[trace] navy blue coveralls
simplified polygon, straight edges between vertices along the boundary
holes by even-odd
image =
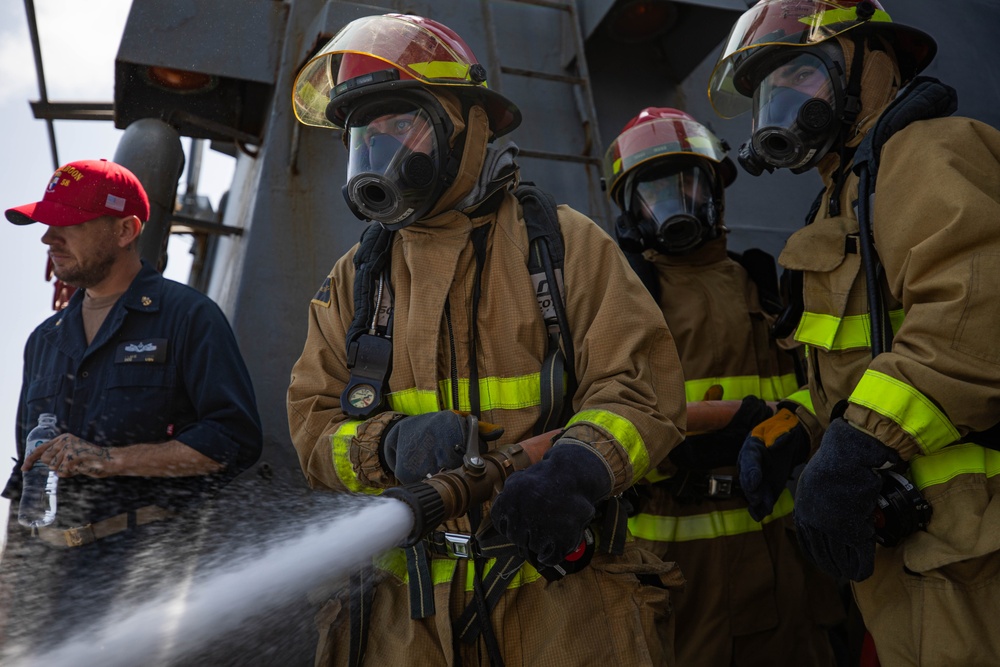
[[[76,578],[92,572],[96,561],[117,560],[134,548],[144,530],[125,531],[86,546],[59,551],[32,538],[16,523],[25,437],[42,413],[56,414],[60,432],[73,434],[98,446],[112,447],[177,440],[227,467],[215,475],[183,477],[72,477],[59,480],[57,520],[51,527],[63,529],[92,523],[150,505],[176,511],[190,509],[258,460],[262,447],[262,432],[251,381],[229,324],[217,305],[197,290],[164,278],[145,262],[124,295],[115,303],[89,347],[86,342],[82,318],[83,291],[77,291],[66,308],[36,327],[25,347],[23,380],[16,424],[18,460],[2,496],[12,500],[7,553],[0,576],[12,574],[19,543],[26,549],[25,560],[51,560],[50,592],[61,587],[58,579]]]

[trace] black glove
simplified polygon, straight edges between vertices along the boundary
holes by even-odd
[[[752,518],[759,522],[769,515],[787,483],[793,469],[807,459],[810,448],[810,437],[790,407],[781,407],[775,415],[757,425],[743,444],[738,457],[740,485],[748,503],[748,510]]]
[[[896,451],[841,419],[835,419],[826,431],[818,451],[806,466],[798,482],[795,504],[795,522],[799,541],[805,554],[823,570],[834,577],[845,577],[857,582],[870,577],[874,569],[875,529],[873,518],[883,481],[878,469],[901,461]]]
[[[571,442],[557,442],[538,463],[509,477],[499,495],[494,500],[490,511],[494,527],[524,552],[534,554],[540,564],[546,566],[556,566],[583,541],[585,530],[594,517],[596,504],[608,497],[613,487],[613,478],[607,463],[596,453],[585,447]]]
[[[443,470],[452,470],[462,465],[468,438],[468,422],[466,417],[452,411],[441,411],[406,417],[396,422],[384,436],[381,447],[384,462],[401,483],[407,484],[419,481]]]
[[[719,430],[687,436],[684,441],[672,450],[669,455],[670,460],[679,468],[690,470],[710,470],[718,467],[735,465],[741,447],[753,427],[772,416],[772,411],[765,401],[755,396],[747,396],[742,401],[740,407],[726,426]]]

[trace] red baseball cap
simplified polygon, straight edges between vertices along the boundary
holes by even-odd
[[[23,225],[39,222],[47,225],[63,227],[77,225],[107,215],[118,217],[134,215],[145,223],[149,216],[149,202],[143,186],[133,173],[117,163],[102,159],[71,162],[57,169],[51,178],[41,201],[6,210],[5,215],[11,223]]]

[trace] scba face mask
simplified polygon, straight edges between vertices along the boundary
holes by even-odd
[[[359,218],[377,222],[387,229],[396,230],[409,225],[430,211],[448,184],[445,168],[452,125],[446,114],[429,95],[426,100],[411,96],[399,99],[386,100],[360,105],[351,111],[346,120],[347,141],[349,149],[348,180],[343,190],[349,206]]]
[[[626,214],[619,225],[618,233],[620,246],[628,252],[641,252],[646,249],[654,249],[662,253],[675,255],[690,252],[719,235],[717,206],[715,199],[713,173],[698,165],[681,168],[662,165],[636,171],[625,184]]]
[[[758,175],[765,169],[786,168],[799,174],[813,167],[833,147],[840,131],[840,118],[843,106],[843,66],[824,53],[825,49],[818,49],[813,52],[799,53],[779,60],[762,79],[755,89],[752,100],[753,118],[753,132],[749,144],[740,148],[739,157],[742,166],[751,174]]]

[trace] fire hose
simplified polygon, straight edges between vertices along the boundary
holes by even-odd
[[[508,444],[482,454],[478,434],[478,419],[473,415],[468,415],[468,439],[462,467],[433,475],[422,481],[389,489],[382,495],[405,502],[414,514],[414,525],[403,546],[413,546],[443,523],[466,514],[470,507],[489,501],[500,491],[509,476],[538,462],[551,447],[555,438],[562,432],[558,429],[534,436],[521,442]],[[718,430],[727,425],[740,405],[740,401],[717,400],[688,403],[688,433]]]
[[[436,529],[443,522],[457,518],[467,513],[469,508],[492,499],[501,490],[508,476],[540,461],[561,431],[557,429],[481,454],[478,433],[478,419],[469,415],[468,441],[462,467],[434,475],[420,482],[387,490],[384,495],[400,500],[410,507],[416,520],[404,546],[412,546]],[[876,541],[885,546],[894,546],[911,533],[926,527],[932,510],[914,485],[895,471],[881,471],[884,482],[873,519],[876,529]],[[730,422],[742,403],[737,400],[708,400],[687,403],[687,434],[721,430]]]

